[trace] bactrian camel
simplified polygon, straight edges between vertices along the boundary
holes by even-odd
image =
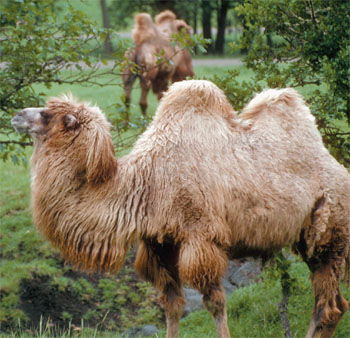
[[[34,140],[34,152],[32,158],[32,200],[34,221],[37,227],[61,252],[64,257],[76,267],[86,271],[117,272],[123,263],[128,249],[133,243],[138,243],[135,268],[142,277],[152,283],[161,293],[160,299],[166,315],[168,337],[176,337],[184,303],[182,285],[186,284],[199,290],[203,295],[204,304],[214,317],[220,337],[229,337],[224,293],[221,282],[229,258],[248,256],[268,255],[286,246],[294,247],[311,269],[315,304],[307,337],[331,337],[338,322],[349,306],[338,290],[345,262],[349,263],[350,197],[350,179],[348,171],[332,157],[324,146],[313,117],[301,97],[292,89],[271,89],[258,94],[247,106],[238,119],[222,91],[210,82],[190,80],[174,83],[164,96],[148,129],[140,136],[131,152],[116,160],[109,130],[110,126],[99,108],[77,102],[70,97],[53,98],[42,108],[26,108],[11,121],[17,130],[31,134]]]
[[[141,87],[140,106],[142,114],[145,114],[147,110],[147,96],[150,89],[156,94],[159,100],[162,96],[164,91],[166,91],[170,82],[184,80],[187,76],[194,76],[191,54],[186,50],[178,46],[173,45],[171,40],[172,34],[178,33],[184,31],[189,35],[191,28],[182,20],[176,20],[175,14],[169,11],[163,11],[156,17],[158,24],[156,25],[149,14],[145,13],[140,13],[135,16],[135,25],[132,32],[135,47],[128,50],[125,55],[127,59],[138,67],[137,73],[132,65],[127,65],[123,70],[122,77],[124,88],[125,102],[127,109],[129,109],[131,98],[131,93],[133,85],[136,79],[139,78]],[[164,30],[163,23],[170,23],[169,30]]]

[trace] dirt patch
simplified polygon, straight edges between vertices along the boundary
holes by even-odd
[[[22,280],[20,286],[20,292],[21,308],[26,314],[30,321],[30,325],[35,328],[39,327],[41,321],[45,325],[49,321],[60,327],[68,325],[68,318],[64,318],[63,313],[69,313],[71,316],[70,321],[75,325],[80,325],[82,316],[94,305],[82,300],[77,293],[69,289],[61,290],[59,289],[58,285],[52,284],[51,277],[33,274],[32,278]]]

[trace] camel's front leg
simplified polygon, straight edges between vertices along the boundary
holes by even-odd
[[[227,320],[227,314],[225,302],[225,294],[223,288],[218,285],[216,286],[212,286],[208,289],[206,291],[202,291],[204,295],[203,296],[203,300],[204,304],[207,309],[213,316],[216,324],[218,336],[221,338],[229,338],[230,336]]]
[[[229,338],[230,334],[228,329],[224,290],[221,285],[221,280],[227,267],[227,257],[224,251],[213,242],[205,241],[198,239],[195,239],[181,244],[179,260],[179,270],[181,279],[198,290],[203,294],[203,300],[204,304],[208,310],[213,316],[216,324],[218,336],[221,338]]]
[[[144,115],[146,115],[147,111],[148,104],[147,103],[147,96],[149,91],[151,87],[151,81],[147,78],[145,77],[140,79],[141,87],[141,94],[139,104],[140,104],[141,112]]]
[[[170,284],[165,286],[164,290],[162,292],[160,299],[160,303],[163,308],[165,312],[166,317],[167,333],[167,338],[177,338],[179,335],[179,322],[183,313],[184,300],[182,290],[180,285],[172,285]]]
[[[131,93],[133,85],[136,79],[136,75],[132,73],[130,69],[125,69],[123,74],[122,75],[124,90],[125,104],[127,112],[129,112],[130,105],[131,99]]]
[[[177,338],[179,334],[179,321],[183,313],[184,301],[182,286],[179,277],[177,265],[178,253],[179,248],[173,243],[166,243],[160,244],[152,240],[149,240],[140,242],[135,263],[135,267],[139,274],[145,279],[151,282],[160,292],[160,304],[165,311],[167,328],[167,338]]]

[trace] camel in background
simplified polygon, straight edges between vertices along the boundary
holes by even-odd
[[[132,35],[135,44],[135,48],[129,49],[126,53],[126,58],[138,66],[138,72],[133,71],[131,66],[127,66],[123,71],[122,78],[124,87],[125,101],[125,106],[129,109],[131,97],[131,93],[134,82],[139,76],[141,88],[140,107],[143,114],[147,112],[147,96],[150,89],[156,94],[159,100],[162,96],[163,92],[167,90],[169,82],[173,82],[183,80],[187,77],[194,75],[191,55],[187,50],[182,49],[178,46],[173,46],[171,42],[171,34],[182,32],[191,33],[191,28],[182,20],[177,20],[175,14],[169,11],[164,11],[156,16],[156,25],[148,13],[141,13],[135,16],[135,24]]]
[[[183,20],[176,19],[176,15],[172,12],[167,10],[158,14],[155,18],[155,22],[160,31],[164,34],[170,39],[172,35],[182,32],[187,34],[191,34],[192,28]],[[176,53],[173,58],[175,65],[175,71],[172,76],[172,82],[175,82],[184,80],[188,77],[193,77],[194,75],[193,67],[192,62],[192,57],[189,51],[180,47],[181,46],[176,45],[175,47]]]

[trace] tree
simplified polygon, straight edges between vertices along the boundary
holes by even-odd
[[[110,23],[107,5],[106,2],[106,0],[100,0],[100,4],[102,16],[103,27],[108,30],[110,27]],[[108,55],[112,53],[113,51],[112,43],[111,41],[110,34],[107,33],[104,43],[104,45],[105,53]]]
[[[101,72],[96,65],[96,54],[101,49],[102,43],[106,36],[106,31],[95,27],[82,12],[76,10],[68,4],[67,10],[63,11],[55,0],[20,0],[14,1],[0,2],[0,37],[1,41],[0,48],[1,57],[0,88],[0,158],[5,159],[11,156],[13,160],[18,160],[18,156],[21,151],[21,147],[29,144],[29,140],[20,138],[13,132],[10,122],[13,113],[26,106],[37,106],[43,103],[41,98],[43,94],[34,92],[33,85],[39,83],[43,84],[47,87],[54,83],[101,83],[98,77],[104,72],[112,72],[108,70]],[[116,62],[121,62],[123,51],[121,47],[120,54],[115,56]],[[61,72],[68,67],[73,68],[77,72]],[[111,70],[116,73],[116,68]]]
[[[211,23],[213,10],[212,12],[212,1],[208,0],[202,0],[201,4],[202,10],[202,22],[203,38],[212,40],[212,27]],[[208,46],[207,51],[209,52],[212,48],[212,44],[211,42]]]
[[[227,14],[229,7],[229,1],[227,0],[220,0],[219,3],[217,17],[217,34],[215,44],[215,52],[219,54],[223,54],[224,50],[225,38],[226,22]]]
[[[350,116],[349,88],[350,52],[349,46],[350,34],[350,25],[348,25],[349,9],[348,1],[344,0],[325,1],[321,0],[310,0],[306,1],[292,0],[288,1],[280,0],[249,0],[236,7],[237,14],[242,17],[245,24],[244,34],[239,48],[248,48],[248,53],[245,61],[247,66],[255,72],[253,79],[242,84],[236,78],[237,72],[232,72],[224,79],[215,79],[224,87],[237,108],[241,107],[253,93],[259,91],[265,87],[297,87],[303,93],[316,117],[325,141],[334,155],[346,165],[350,165],[350,132],[349,128]],[[271,47],[268,42],[269,34],[274,42]]]

